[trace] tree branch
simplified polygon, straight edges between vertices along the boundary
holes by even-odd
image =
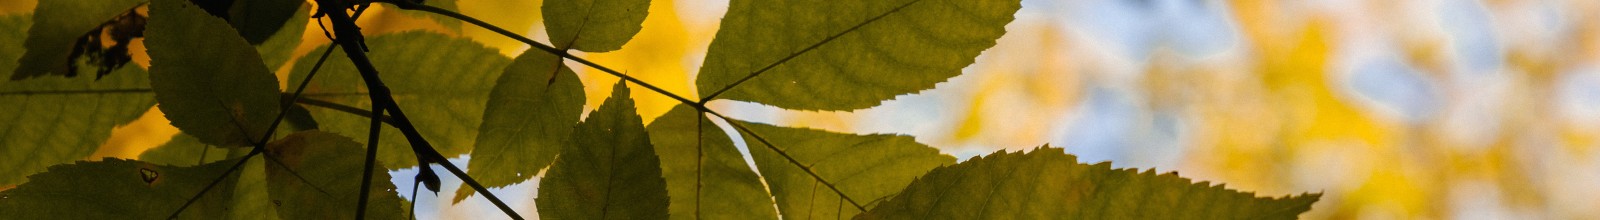
[[[330,19],[334,29],[335,40],[356,67],[366,84],[376,112],[388,112],[395,120],[394,124],[409,141],[413,151],[418,158],[420,171],[418,178],[432,177],[429,184],[437,193],[438,177],[434,176],[428,163],[437,163],[442,165],[486,198],[513,219],[524,219],[516,212],[435,150],[420,134],[391,96],[389,88],[382,82],[377,70],[365,54],[366,49],[363,45],[363,36],[349,15],[344,10],[350,7],[349,2],[338,0],[318,0],[319,10]]]

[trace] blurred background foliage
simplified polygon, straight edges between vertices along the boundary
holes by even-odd
[[[997,46],[987,51],[960,76],[922,93],[902,96],[879,107],[851,112],[802,112],[738,102],[713,102],[715,109],[741,119],[853,133],[904,133],[962,159],[999,150],[1022,150],[1048,143],[1080,156],[1083,162],[1112,161],[1115,167],[1152,168],[1272,196],[1308,191],[1326,194],[1305,218],[1362,219],[1458,218],[1473,219],[1600,219],[1600,157],[1600,19],[1600,0],[1322,0],[1300,1],[1240,0],[1024,0],[1024,7]],[[680,94],[693,94],[692,82],[728,0],[654,0],[642,31],[620,51],[584,56]],[[528,46],[476,27],[446,24],[380,7],[362,18],[361,25],[369,35],[421,29],[474,39],[513,57]],[[538,0],[459,0],[459,11],[543,41]],[[112,157],[129,158],[169,140],[176,132],[154,108],[137,122],[114,129],[112,138],[91,158]],[[422,217],[501,218],[489,205],[472,198],[454,206],[427,196],[418,201]],[[580,67],[590,110],[604,99],[616,78]],[[677,102],[638,88],[632,92],[647,123]],[[532,214],[533,181],[501,189],[501,197]],[[308,25],[297,55],[328,42],[316,25]],[[0,14],[29,13],[37,0],[0,0]],[[402,191],[411,190],[407,180],[396,180]],[[135,61],[146,67],[149,61],[141,56]],[[282,78],[291,67],[276,70]]]

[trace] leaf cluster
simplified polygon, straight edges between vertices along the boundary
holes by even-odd
[[[1059,148],[1041,147],[1030,152],[999,152],[961,162],[905,135],[843,133],[749,122],[727,117],[705,105],[712,100],[747,101],[795,110],[849,111],[872,107],[897,96],[924,91],[959,74],[1000,37],[1020,6],[1019,0],[732,1],[695,81],[697,96],[677,95],[572,54],[576,52],[601,53],[619,50],[643,28],[650,0],[545,1],[542,8],[549,46],[442,8],[453,1],[423,5],[402,1],[380,1],[403,8],[435,13],[431,17],[459,25],[456,19],[502,32],[536,47],[511,59],[470,40],[428,32],[401,32],[370,37],[360,46],[371,53],[371,64],[328,58],[349,56],[327,44],[322,59],[290,58],[309,16],[310,6],[263,0],[234,0],[231,7],[260,7],[265,10],[226,10],[182,0],[95,2],[44,0],[33,17],[0,17],[0,27],[28,33],[0,33],[0,70],[15,74],[0,90],[8,123],[0,126],[0,184],[22,184],[0,193],[0,213],[18,213],[25,218],[256,218],[315,219],[357,217],[356,209],[373,209],[363,218],[404,219],[406,205],[384,171],[372,173],[371,187],[361,182],[362,151],[377,150],[378,168],[394,169],[422,165],[411,153],[417,142],[401,132],[376,133],[369,124],[405,119],[373,118],[373,97],[358,70],[369,64],[382,74],[396,105],[404,105],[418,131],[440,155],[471,155],[466,174],[487,187],[504,187],[542,175],[536,205],[541,217],[587,219],[797,219],[828,218],[889,219],[996,219],[1087,218],[1091,219],[1292,218],[1308,209],[1319,193],[1271,199],[1166,174],[1109,168],[1109,164],[1082,164]],[[51,65],[76,65],[60,52],[70,47],[73,32],[94,29],[108,17],[148,6],[148,25],[142,28],[151,63],[148,72],[136,67],[116,67],[102,79],[74,77]],[[127,123],[155,103],[184,134],[134,161],[117,159],[70,163],[90,154],[116,124]],[[577,63],[620,78],[606,101],[591,112],[583,113],[584,87],[570,63]],[[646,126],[628,93],[641,87],[683,102]],[[304,90],[280,91],[273,70],[289,70],[289,87]],[[453,201],[465,200],[478,190],[462,186]],[[61,15],[73,10],[91,12],[93,16]],[[366,143],[348,137],[375,133]],[[732,138],[742,139],[749,162]]]

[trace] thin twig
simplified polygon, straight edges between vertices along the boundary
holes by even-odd
[[[370,119],[369,135],[367,141],[367,148],[365,151],[364,165],[356,213],[356,219],[364,219],[365,215],[365,211],[369,200],[370,189],[372,178],[372,173],[375,167],[375,161],[378,150],[379,137],[382,126],[383,111],[375,100],[373,103],[373,110],[370,115]],[[421,166],[429,166],[426,164],[418,163]]]

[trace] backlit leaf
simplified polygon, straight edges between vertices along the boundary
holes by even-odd
[[[619,49],[641,30],[643,22],[648,13],[650,0],[573,0],[571,1],[545,1],[542,10],[546,28],[554,47],[564,49],[575,49],[588,52],[605,52]]]
[[[19,65],[18,60],[25,53],[24,43],[26,39],[28,31],[31,27],[32,23],[31,14],[18,14],[16,15],[10,15],[0,16],[0,29],[13,31],[0,32],[0,73],[10,73]]]
[[[370,58],[399,105],[426,139],[444,156],[451,157],[466,153],[472,149],[491,88],[510,60],[493,50],[466,39],[453,38],[430,32],[404,32],[394,34],[366,37],[366,41],[371,53]],[[371,108],[366,87],[356,70],[342,50],[336,50],[331,56],[308,87],[303,98],[329,101],[364,109]],[[308,107],[322,130],[365,140],[370,126],[368,115],[358,115],[320,107]],[[381,133],[379,159],[395,169],[417,165],[409,144],[399,130],[387,126]],[[301,82],[317,59],[300,59],[291,73],[289,82]],[[327,47],[319,47],[310,51],[323,51]]]
[[[960,74],[962,68],[972,63],[980,52],[993,46],[1020,7],[1019,0],[902,0],[880,1],[814,1],[792,0],[764,1],[734,0],[708,52],[696,83],[701,96],[757,102],[783,108],[805,110],[850,110],[871,107],[895,96],[933,88],[935,84]],[[722,94],[717,94],[721,89],[736,85]]]
[[[0,185],[19,184],[28,175],[44,171],[46,167],[83,159],[90,155],[106,141],[114,127],[134,121],[155,103],[154,96],[145,89],[149,86],[147,74],[141,68],[123,68],[97,81],[89,77],[66,78],[59,76],[46,76],[18,81],[0,81],[0,113],[0,122],[0,150]]]
[[[828,219],[853,216],[874,202],[898,192],[915,178],[936,167],[953,163],[955,159],[951,156],[940,154],[938,150],[916,142],[909,136],[880,134],[862,135],[837,133],[803,128],[792,128],[740,121],[729,121],[749,129],[741,131],[757,167],[769,186],[779,209],[785,219]],[[840,198],[840,192],[849,198]]]
[[[239,179],[234,187],[233,200],[235,201],[228,215],[229,219],[242,220],[275,220],[280,219],[276,208],[277,204],[270,201],[268,183],[265,170],[267,166],[277,166],[275,165],[268,165],[266,161],[258,158],[246,162],[239,172]],[[242,155],[250,150],[245,148],[233,148],[231,154]]]
[[[573,134],[573,144],[569,145],[541,181],[535,203],[541,218],[556,219],[667,219],[669,202],[665,182],[662,178],[660,164],[641,119],[636,113],[627,88],[620,81],[614,88],[610,99],[589,115],[587,119],[578,125]]]
[[[752,171],[728,135],[695,109],[686,105],[679,105],[654,121],[648,128],[651,142],[662,161],[661,167],[663,176],[666,180],[671,201],[670,210],[672,219],[778,219],[770,195],[756,173]]]
[[[296,133],[269,144],[265,156],[275,158],[283,163],[268,162],[266,166],[266,179],[271,199],[284,219],[350,219],[354,217],[359,198],[364,162],[362,145],[346,137],[324,132],[309,131]],[[381,162],[374,169],[370,190],[370,198],[366,212],[368,219],[405,219],[404,203],[397,192]]]
[[[501,187],[528,180],[551,163],[565,146],[569,145],[572,131],[582,113],[585,98],[582,86],[574,72],[561,63],[561,58],[542,51],[529,51],[516,58],[500,77],[494,87],[484,111],[483,119],[469,165],[468,173],[486,187]],[[453,201],[459,201],[475,193],[470,187],[463,185],[458,191]]]
[[[264,14],[260,16],[250,16],[252,22],[242,23],[235,22],[233,26],[242,28],[240,31],[242,35],[247,37],[247,41],[256,42],[248,37],[252,34],[246,32],[264,32],[269,29],[263,26],[275,21],[280,23],[278,27],[270,32],[264,34],[272,34],[255,46],[256,50],[260,53],[265,65],[275,71],[295,56],[294,51],[301,43],[302,36],[309,21],[310,4],[300,4],[296,1],[286,1],[295,2],[289,10],[288,18],[281,20],[274,20],[278,12],[271,14]],[[260,3],[264,1],[277,2],[285,2],[280,0],[249,0],[255,4],[281,4],[279,3]],[[288,5],[275,5],[272,10],[282,10]],[[236,12],[234,17],[244,16]],[[299,82],[294,82],[289,86],[296,86]],[[236,7],[236,11],[241,10]]]
[[[27,31],[28,35],[25,46],[27,49],[18,62],[20,66],[11,75],[11,80],[16,80],[47,75],[76,75],[68,72],[69,56],[80,38],[93,30],[99,29],[102,24],[147,1],[143,0],[115,0],[93,1],[69,0],[40,0],[33,13],[34,25]]]
[[[165,219],[191,198],[238,161],[228,160],[192,167],[163,166],[137,161],[108,158],[103,161],[77,163],[53,166],[47,172],[29,176],[29,182],[12,189],[0,192],[0,213],[5,213],[5,218],[24,219]],[[179,219],[211,219],[216,216],[225,216],[232,203],[233,184],[238,180],[238,172],[230,175],[197,200],[180,215]]]
[[[228,159],[230,149],[243,149],[241,148],[222,148],[202,143],[192,135],[180,134],[173,136],[171,140],[164,144],[146,151],[140,154],[139,159],[141,161],[158,164],[176,166],[186,166],[203,164]]]
[[[937,218],[960,219],[1043,219],[1062,218],[1085,219],[1295,219],[1299,214],[1309,210],[1312,203],[1319,199],[1320,193],[1278,198],[1257,197],[1251,193],[1231,190],[1204,182],[1195,183],[1174,173],[1157,174],[1153,171],[1140,172],[1132,169],[1111,169],[1109,162],[1091,165],[1077,163],[1075,157],[1064,153],[1062,149],[1044,147],[1025,153],[998,152],[951,166],[935,169],[914,182],[904,190],[856,219],[922,219]]]
[[[260,45],[283,33],[295,33],[294,41],[298,42],[298,34],[302,32],[306,21],[304,17],[297,19],[291,19],[307,12],[301,7],[306,1],[264,0],[229,0],[232,2],[228,12],[228,22],[251,44]]]
[[[223,19],[212,16],[185,0],[158,0],[151,3],[151,16],[146,43],[151,59],[150,85],[155,91],[158,105],[175,127],[198,138],[201,142],[221,146],[246,146],[260,138],[279,111],[280,101],[277,79],[266,67],[253,47],[236,33]]]

